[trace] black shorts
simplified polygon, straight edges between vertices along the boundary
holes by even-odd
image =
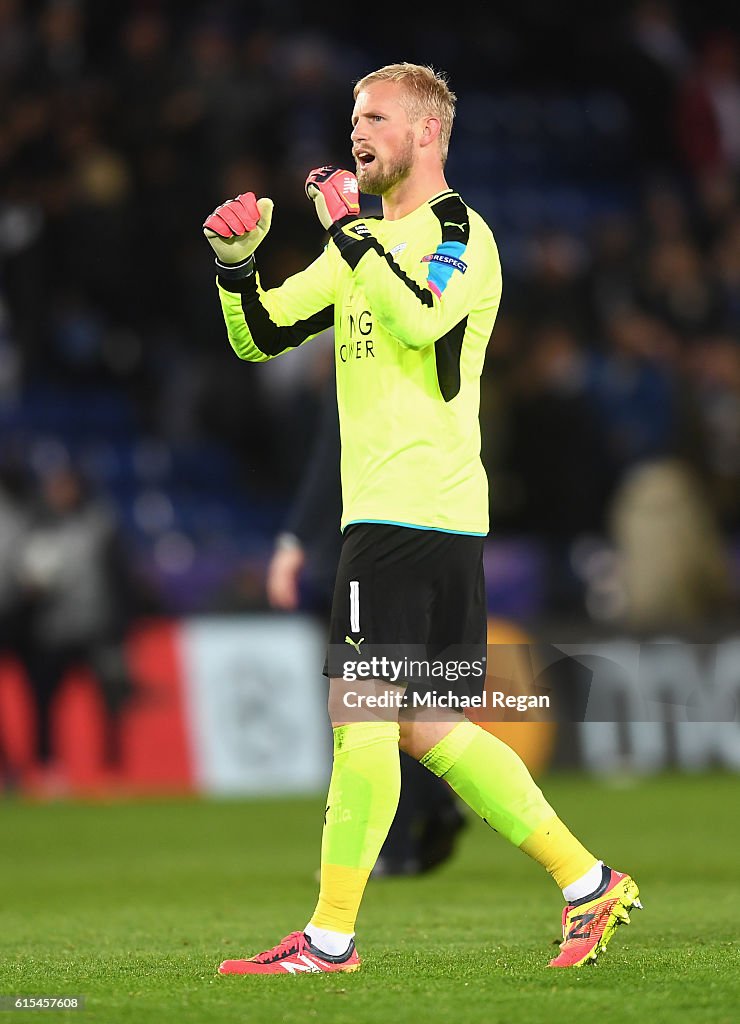
[[[375,657],[373,678],[384,679],[417,690],[442,687],[462,693],[480,693],[484,685],[487,634],[487,617],[483,560],[484,537],[382,524],[358,523],[346,528],[335,584],[330,623],[328,652],[324,673],[333,678],[347,677],[344,669],[348,662],[368,662]],[[479,667],[468,672],[463,664],[459,673],[452,665],[477,661]],[[415,662],[407,672],[397,668],[404,658]],[[383,657],[396,663],[393,669],[384,668]]]

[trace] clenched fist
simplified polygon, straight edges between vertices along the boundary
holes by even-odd
[[[267,197],[257,200],[254,193],[247,192],[217,207],[203,223],[204,234],[216,254],[218,264],[228,267],[243,263],[248,260],[269,231],[272,217],[273,201]]]
[[[353,172],[329,165],[311,170],[305,185],[306,194],[314,203],[319,220],[327,230],[334,224],[348,216],[357,217],[360,213],[358,182]]]

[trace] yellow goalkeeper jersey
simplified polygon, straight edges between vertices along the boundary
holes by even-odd
[[[240,281],[217,280],[230,344],[241,359],[262,362],[294,348],[334,325],[338,404],[342,444],[341,471],[343,500],[342,529],[354,522],[373,522],[480,535],[488,532],[488,496],[486,475],[480,459],[479,380],[501,296],[501,270],[495,241],[486,223],[453,191],[448,189],[399,220],[364,218],[352,223],[347,233],[333,239],[311,265],[276,288],[263,291],[256,273]]]

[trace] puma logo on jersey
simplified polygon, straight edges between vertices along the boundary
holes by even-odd
[[[449,222],[444,222],[444,227],[450,226],[459,228],[464,233],[466,225],[461,223]]]

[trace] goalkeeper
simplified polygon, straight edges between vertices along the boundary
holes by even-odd
[[[444,78],[429,68],[406,63],[387,66],[362,78],[355,87],[351,140],[357,174],[327,166],[309,173],[305,188],[330,239],[324,251],[308,268],[266,292],[260,285],[253,253],[270,229],[272,201],[248,193],[217,208],[203,226],[216,255],[218,290],[230,342],[240,359],[263,362],[299,346],[333,324],[335,329],[337,396],[342,440],[343,544],[334,592],[326,670],[330,680],[329,710],[334,731],[334,758],[324,823],[319,900],[307,925],[253,958],[223,961],[221,974],[276,974],[357,970],[361,962],[354,942],[355,924],[366,883],[393,819],[400,793],[399,746],[444,780],[486,822],[548,871],[564,894],[563,943],[552,967],[577,967],[597,957],[632,906],[639,906],[637,886],[630,876],[613,870],[587,851],[559,819],[516,754],[501,741],[453,712],[404,705],[407,680],[390,677],[348,682],[371,653],[395,659],[409,653],[448,665],[455,651],[463,650],[468,661],[485,658],[486,614],[482,555],[488,524],[487,480],[480,458],[479,379],[502,292],[500,266],[494,239],[485,222],[447,184],[443,173],[456,101]],[[360,213],[358,189],[382,197],[382,219],[363,218]]]

